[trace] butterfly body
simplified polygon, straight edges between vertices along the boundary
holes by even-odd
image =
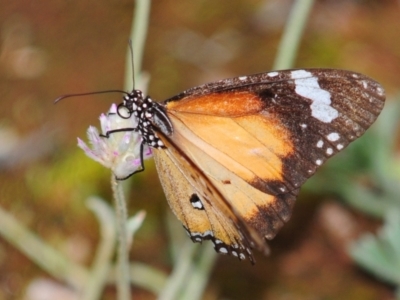
[[[324,69],[308,70],[291,70],[265,73],[222,80],[190,89],[161,103],[156,103],[136,90],[125,97],[121,106],[139,118],[138,130],[147,145],[154,148],[154,157],[162,185],[171,208],[195,243],[211,239],[217,252],[254,260],[251,247],[267,253],[268,249],[265,239],[270,240],[290,217],[300,187],[326,160],[363,134],[368,127],[373,123],[383,107],[385,98],[383,89],[378,83],[363,75],[347,71]]]

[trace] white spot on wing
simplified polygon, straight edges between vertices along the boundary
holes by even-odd
[[[247,76],[242,76],[238,77],[239,79],[239,80],[243,81],[247,79]]]
[[[274,77],[278,75],[280,73],[276,72],[271,72],[267,74],[269,77]]]
[[[228,250],[226,248],[222,247],[221,248],[220,247],[218,251],[221,253],[226,254],[228,253]]]
[[[338,133],[334,132],[329,134],[328,133],[327,138],[328,140],[333,142],[339,140],[340,137]]]
[[[325,143],[321,140],[319,140],[316,145],[318,148],[322,148],[324,144]]]
[[[331,148],[327,148],[326,152],[328,156],[329,155],[332,155],[333,153],[333,149]]]
[[[211,237],[213,236],[213,232],[210,230],[205,231],[202,235],[204,237],[212,236]]]
[[[339,144],[335,147],[339,150],[343,149],[343,145],[341,144]]]
[[[322,164],[322,160],[318,159],[317,159],[315,163],[316,163],[316,165],[320,166]]]
[[[319,86],[317,78],[313,76],[310,72],[303,70],[296,70],[291,72],[291,78],[294,79],[296,87],[295,88],[295,92],[299,95],[306,98],[312,100],[311,108],[313,117],[325,123],[330,123],[339,116],[338,111],[330,105],[331,103],[331,95],[328,91],[324,90]]]
[[[191,202],[192,206],[195,208],[199,209],[203,209],[203,205],[202,205],[201,201],[194,201],[196,202]]]

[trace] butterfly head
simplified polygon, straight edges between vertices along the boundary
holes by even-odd
[[[123,118],[128,118],[134,115],[138,120],[137,130],[141,135],[146,144],[154,148],[165,148],[164,144],[156,132],[160,132],[165,135],[171,135],[173,132],[173,128],[163,105],[155,102],[148,96],[145,97],[141,90],[131,90],[133,91],[124,96],[123,101],[118,107],[118,114]],[[120,112],[123,107],[128,112],[128,116]]]

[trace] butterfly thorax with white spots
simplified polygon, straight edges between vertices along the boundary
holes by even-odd
[[[164,144],[157,134],[158,131],[168,136],[172,134],[173,130],[172,124],[167,116],[163,105],[155,102],[148,96],[144,97],[143,93],[139,90],[133,90],[132,92],[123,97],[123,103],[118,107],[125,107],[129,113],[129,117],[133,114],[138,120],[137,130],[141,135],[145,143],[149,146],[155,148],[165,148]],[[122,118],[123,116],[119,113]]]

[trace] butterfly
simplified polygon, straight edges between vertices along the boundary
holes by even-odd
[[[364,75],[348,71],[329,69],[301,69],[270,72],[221,80],[189,89],[158,104],[138,90],[134,90],[125,96],[117,110],[124,109],[138,118],[138,125],[134,130],[140,133],[143,144],[153,148],[155,163],[169,205],[194,243],[211,240],[217,253],[234,255],[242,260],[247,258],[254,263],[252,248],[268,254],[268,242],[289,219],[300,187],[324,162],[363,134],[376,119],[384,106],[385,94],[380,84]]]

